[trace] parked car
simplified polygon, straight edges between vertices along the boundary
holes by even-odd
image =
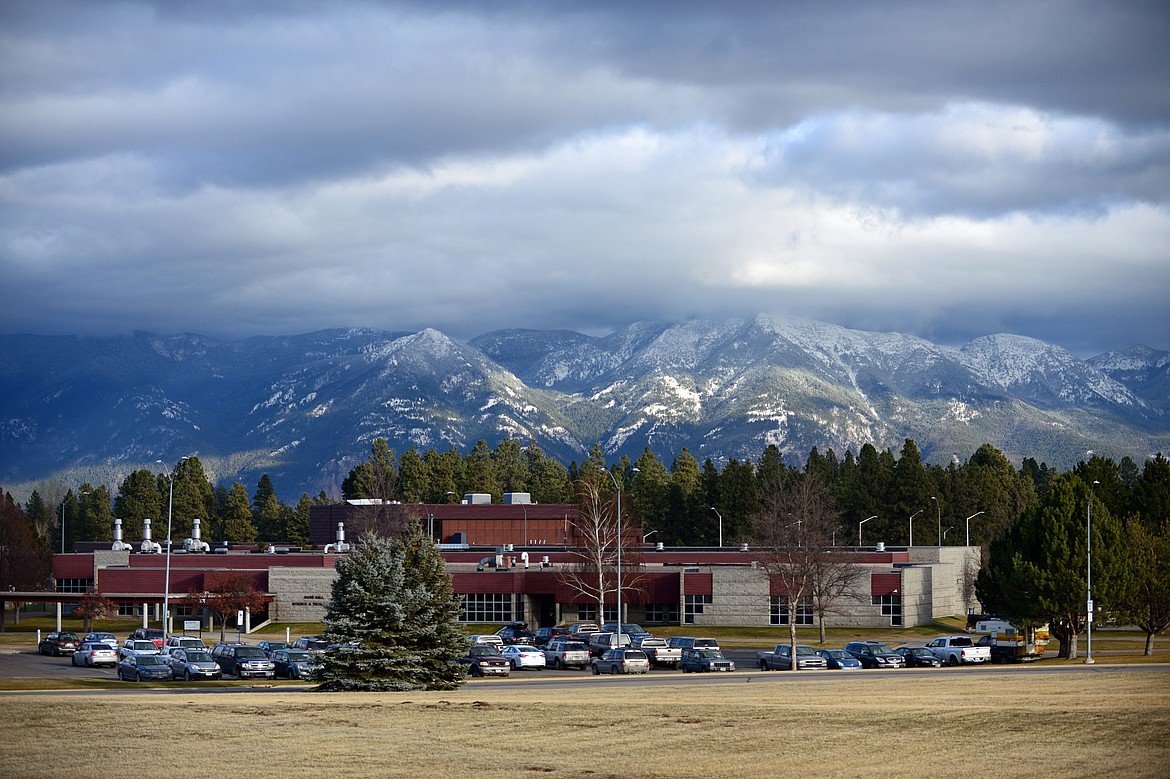
[[[82,642],[80,646],[72,655],[72,665],[77,666],[93,667],[107,665],[111,667],[116,667],[118,660],[117,651],[106,643],[101,641]]]
[[[222,677],[222,671],[209,652],[204,648],[180,648],[172,648],[166,658],[172,670],[174,678],[185,681],[196,679],[206,679],[217,680]]]
[[[736,670],[733,661],[725,657],[719,649],[715,649],[696,647],[689,647],[682,650],[679,668],[684,672],[715,672],[724,671],[728,672]]]
[[[894,653],[904,658],[906,667],[941,667],[942,663],[941,659],[925,647],[919,646],[903,646],[894,650]]]
[[[503,647],[501,653],[509,662],[514,670],[521,670],[525,668],[532,668],[543,671],[546,666],[545,654],[535,647],[527,644],[511,644]]]
[[[209,649],[202,640],[196,637],[182,636],[173,636],[168,636],[164,649],[168,652],[172,649],[178,648],[189,649],[197,649],[205,651]]]
[[[311,679],[323,668],[319,655],[304,650],[290,649],[275,649],[272,654],[271,659],[274,665],[275,678],[302,679]]]
[[[288,649],[291,645],[287,642],[281,641],[261,641],[256,644],[267,656],[271,658],[274,652],[278,650]]]
[[[119,646],[119,641],[113,633],[105,632],[90,632],[81,638],[82,643],[99,641],[105,643],[116,651]]]
[[[569,668],[574,667],[583,669],[588,666],[590,659],[588,646],[580,642],[562,638],[550,641],[544,646],[544,653],[546,661],[546,666],[551,666],[555,669]]]
[[[761,670],[793,670],[793,647],[789,644],[777,644],[773,651],[757,652],[757,662]],[[815,652],[810,646],[797,644],[795,648],[797,670],[823,670],[827,668],[826,660]]]
[[[159,654],[159,649],[152,641],[144,639],[135,639],[131,638],[126,640],[118,650],[119,661],[130,656],[136,656],[155,655]]]
[[[888,669],[901,668],[905,666],[905,659],[896,654],[885,644],[881,642],[870,641],[868,642],[850,642],[843,648],[846,652],[861,662],[863,668],[875,668]]]
[[[502,648],[504,642],[501,637],[495,634],[474,634],[469,637],[472,644],[491,645],[498,649]]]
[[[259,647],[250,645],[226,642],[217,644],[212,650],[211,655],[215,661],[220,667],[223,673],[233,675],[240,679],[251,677],[274,678],[275,674],[275,666]]]
[[[591,661],[592,674],[597,675],[601,673],[620,674],[649,673],[649,660],[645,653],[640,650],[626,647],[608,650],[602,656]]]
[[[169,680],[173,679],[173,672],[163,656],[156,653],[143,655],[128,655],[119,662],[117,668],[117,675],[120,680],[127,681],[141,681],[149,679]]]
[[[699,638],[688,636],[675,636],[667,639],[668,646],[675,647],[680,649],[693,648],[705,648],[719,650],[720,648],[717,640],[713,638]]]
[[[567,627],[561,626],[553,627],[541,627],[536,630],[533,644],[540,647],[546,646],[549,642],[557,638],[569,638],[571,634]]]
[[[320,653],[324,653],[328,649],[329,645],[327,641],[320,636],[302,636],[292,643],[290,648],[295,649]]]
[[[831,670],[860,670],[862,666],[861,662],[846,652],[842,649],[819,649],[816,653],[826,660],[826,667]]]
[[[525,644],[529,645],[533,644],[536,637],[536,634],[528,628],[527,624],[523,622],[513,622],[508,624],[496,633],[501,639],[504,644]]]
[[[50,632],[39,642],[38,649],[39,653],[53,656],[70,655],[79,648],[81,642],[76,634],[69,632]]]
[[[652,635],[640,625],[635,623],[623,623],[621,625],[621,633],[630,636],[632,645],[636,645],[643,639]],[[601,626],[601,632],[607,632],[616,633],[618,626],[615,621],[610,623],[606,623]]]
[[[600,632],[600,628],[596,623],[588,622],[577,622],[571,623],[567,626],[569,634],[573,639],[588,644],[589,636],[593,633]]]
[[[630,636],[625,634],[619,635],[609,632],[597,632],[590,635],[588,643],[589,650],[592,657],[598,657],[611,649],[632,646],[632,640]]]
[[[131,634],[130,638],[138,640],[149,640],[154,642],[157,648],[162,649],[164,640],[164,633],[162,629],[144,628],[138,628]]]
[[[472,644],[467,653],[457,661],[467,667],[467,673],[472,676],[487,676],[491,675],[508,676],[511,669],[509,661],[500,654],[496,647],[483,644]]]

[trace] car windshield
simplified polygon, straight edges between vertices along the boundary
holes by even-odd
[[[972,646],[972,643],[970,639],[965,637],[958,637],[951,640],[951,646],[957,647]]]
[[[883,643],[876,642],[869,645],[875,654],[892,654],[891,648]]]
[[[562,644],[563,651],[587,651],[587,647],[585,644],[578,642],[569,642]]]
[[[75,634],[69,633],[63,633],[59,635],[59,641],[69,641],[76,642],[80,640]]]
[[[625,650],[624,658],[629,659],[646,659],[646,655],[639,650]]]
[[[188,651],[186,654],[187,661],[192,662],[213,662],[213,659],[209,653],[201,651]]]
[[[923,647],[916,647],[909,650],[910,653],[916,656],[933,656],[933,654],[927,649]]]
[[[158,629],[146,629],[143,634],[146,638],[151,639],[159,638],[160,640],[163,636],[163,631]]]
[[[164,665],[165,663],[164,659],[158,655],[147,655],[138,657],[138,665]]]
[[[813,656],[816,654],[812,648],[808,646],[802,645],[798,645],[796,648],[796,654],[799,656]]]
[[[698,656],[704,659],[722,659],[721,651],[705,649],[698,652]]]
[[[138,651],[155,651],[156,647],[152,641],[140,640],[132,641],[131,649]]]
[[[266,642],[265,648],[272,651],[288,648],[288,644],[284,642]]]
[[[824,650],[823,654],[836,659],[845,659],[849,656],[842,650]]]
[[[289,662],[310,662],[314,659],[312,653],[301,651],[291,651],[287,653],[287,658]]]
[[[266,658],[265,653],[257,647],[238,647],[236,651],[236,657],[241,658]]]

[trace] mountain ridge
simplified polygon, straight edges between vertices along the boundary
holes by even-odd
[[[813,448],[857,451],[866,443],[895,449],[912,437],[926,459],[944,463],[989,442],[1016,460],[1026,456],[1067,468],[1087,451],[1142,459],[1170,442],[1170,354],[1139,346],[1082,360],[1058,346],[1008,333],[982,336],[955,350],[915,336],[854,330],[823,322],[760,315],[745,319],[640,322],[603,337],[562,330],[498,329],[461,343],[430,327],[415,333],[358,328],[222,341],[193,334],[168,336],[146,333],[104,339],[24,335],[0,336],[0,482],[9,485],[87,473],[108,473],[113,486],[131,470],[197,452],[217,481],[252,483],[266,471],[284,494],[337,490],[341,477],[366,456],[372,439],[384,436],[394,449],[469,449],[481,438],[493,446],[504,436],[533,441],[562,462],[581,461],[596,442],[611,456],[637,456],[648,445],[668,462],[684,446],[701,459],[757,459],[769,443],[797,463]]]

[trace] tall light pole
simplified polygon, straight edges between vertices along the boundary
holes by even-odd
[[[859,521],[858,542],[858,546],[861,547],[862,545],[862,525],[871,520],[877,517],[879,515],[874,515]]]
[[[985,513],[984,511],[980,511],[966,518],[966,546],[970,547],[970,521],[974,518]]]
[[[604,472],[611,478],[617,492],[617,509],[616,514],[617,536],[617,561],[616,584],[617,592],[616,603],[617,607],[616,624],[617,647],[621,648],[622,622],[622,586],[621,582],[622,576],[621,559],[622,543],[621,506],[621,487],[611,471],[605,468]],[[633,468],[631,472],[638,473],[638,468]],[[604,613],[600,615],[604,622]]]
[[[1100,483],[1097,479],[1091,483],[1086,513],[1087,563],[1086,573],[1087,589],[1087,619],[1086,624],[1087,640],[1085,664],[1095,664],[1092,655],[1092,637],[1093,603],[1091,591],[1091,507],[1094,488]]]
[[[719,547],[723,548],[723,522],[721,514],[715,507],[711,507],[710,511],[714,513],[718,518],[718,529]]]
[[[936,496],[931,496],[931,500],[935,502],[938,514],[938,546],[942,547],[942,538],[941,515],[941,505]]]
[[[174,475],[173,470],[168,472],[169,485],[167,540],[164,585],[164,605],[162,621],[163,643],[165,648],[168,633],[169,621],[170,617],[169,610],[169,588],[172,542],[171,538],[173,514],[173,491]],[[180,463],[184,462],[189,456],[180,457]],[[157,463],[166,467],[161,458]]]
[[[914,517],[921,513],[925,509],[921,509],[911,514],[909,521],[909,546],[913,548],[913,521]]]

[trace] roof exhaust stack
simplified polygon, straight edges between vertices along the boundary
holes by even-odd
[[[336,537],[336,542],[332,544],[327,544],[324,548],[324,553],[328,554],[331,553],[343,554],[349,552],[350,546],[345,540],[344,522],[338,522]]]
[[[111,551],[132,551],[132,546],[123,541],[122,520],[119,518],[114,518],[114,538]]]
[[[201,540],[200,518],[195,517],[193,521],[192,533],[191,537],[184,540],[183,547],[188,553],[196,553],[201,552],[206,553],[210,551],[210,546]]]
[[[148,517],[143,519],[143,540],[140,546],[141,553],[148,553],[161,554],[162,550],[161,545],[151,540],[151,521]]]

